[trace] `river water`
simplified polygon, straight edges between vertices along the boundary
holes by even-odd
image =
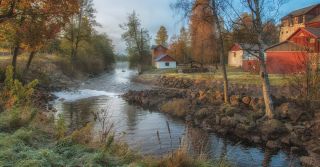
[[[61,115],[63,116],[68,127],[72,130],[80,128],[90,122],[94,122],[96,134],[100,131],[102,126],[101,121],[98,121],[100,117],[91,113],[101,111],[102,115],[107,117],[106,122],[107,125],[114,125],[113,131],[116,133],[117,139],[127,142],[130,148],[145,155],[161,156],[171,152],[181,146],[182,141],[186,141],[188,148],[194,153],[208,153],[212,159],[217,159],[224,158],[232,162],[235,166],[246,167],[269,166],[276,167],[299,166],[298,158],[294,155],[289,154],[283,151],[274,152],[260,147],[247,145],[241,142],[220,137],[213,133],[208,133],[196,128],[188,127],[182,121],[158,112],[145,109],[131,105],[122,99],[120,95],[125,93],[129,90],[135,90],[152,89],[148,86],[130,81],[137,73],[137,71],[128,69],[128,63],[117,63],[116,67],[113,71],[89,80],[85,82],[79,87],[72,90],[74,91],[54,92],[58,99],[52,102],[54,107],[57,111],[56,116]]]

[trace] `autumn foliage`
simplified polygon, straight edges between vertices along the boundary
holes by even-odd
[[[204,64],[213,64],[218,63],[219,59],[216,50],[215,30],[214,25],[215,25],[214,18],[212,13],[212,9],[210,7],[210,1],[208,0],[198,0],[194,3],[191,17],[190,19],[191,21],[190,30],[191,28],[192,47],[192,52],[193,58],[194,60]]]

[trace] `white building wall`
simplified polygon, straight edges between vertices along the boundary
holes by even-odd
[[[230,51],[228,57],[228,65],[230,66],[237,67],[241,67],[243,63],[243,54],[244,54],[242,50],[238,51]]]
[[[175,61],[165,62],[159,61],[161,62],[156,62],[156,68],[161,69],[171,69],[176,68],[176,62]],[[165,64],[168,63],[168,65]]]

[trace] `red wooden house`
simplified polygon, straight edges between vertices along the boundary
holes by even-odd
[[[295,32],[285,41],[278,44],[272,46],[266,49],[267,59],[267,69],[269,73],[278,74],[284,74],[297,73],[305,71],[306,65],[308,60],[310,60],[311,56],[320,54],[320,28],[307,27],[305,28],[300,28]],[[317,64],[318,62],[312,62]]]

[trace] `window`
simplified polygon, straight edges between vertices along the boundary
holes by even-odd
[[[313,44],[314,42],[315,44],[315,38],[312,38],[308,41]]]
[[[299,16],[298,19],[298,23],[300,23],[298,24],[303,23],[303,16]]]
[[[167,66],[170,66],[170,64],[171,63],[167,62],[166,61],[165,66],[169,67]]]
[[[232,52],[235,54],[233,55],[235,59],[236,57],[236,52]]]

